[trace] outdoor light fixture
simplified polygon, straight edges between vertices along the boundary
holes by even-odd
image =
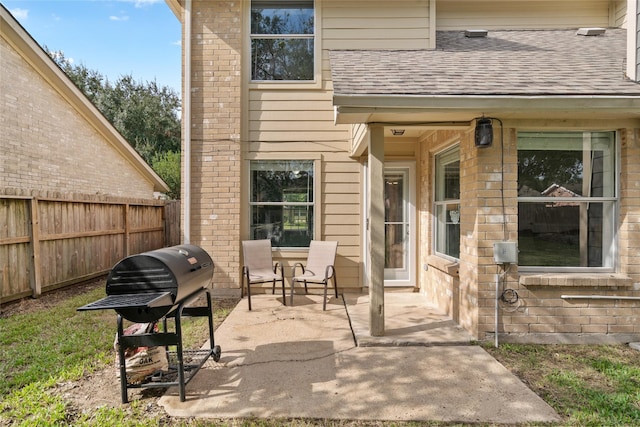
[[[475,146],[481,148],[492,146],[493,136],[492,119],[487,118],[483,118],[477,119],[476,123],[475,132]]]
[[[400,136],[404,135],[405,131],[404,129],[391,129],[391,132],[393,136]]]

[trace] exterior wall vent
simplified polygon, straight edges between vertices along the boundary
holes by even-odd
[[[577,31],[576,35],[589,36],[596,36],[604,34],[606,30],[605,28],[581,28]]]
[[[469,30],[465,30],[465,37],[473,38],[486,37],[487,37],[488,32],[487,30],[479,29],[471,29]]]

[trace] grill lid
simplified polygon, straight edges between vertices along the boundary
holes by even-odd
[[[104,298],[81,307],[77,309],[79,311],[113,309],[146,308],[169,306],[173,306],[173,298],[171,292],[157,292],[154,293],[122,294],[110,295]]]

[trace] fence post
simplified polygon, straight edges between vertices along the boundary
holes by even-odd
[[[37,197],[30,200],[30,218],[31,250],[31,272],[30,276],[31,282],[32,295],[35,299],[41,295],[42,283],[41,273],[40,252],[40,235],[39,212],[39,206]]]
[[[131,206],[127,202],[124,206],[124,224],[125,228],[124,233],[124,255],[125,257],[129,256],[130,252],[130,222],[129,217],[130,211],[129,207]]]

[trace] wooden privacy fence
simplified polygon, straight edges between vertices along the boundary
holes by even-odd
[[[130,202],[124,201],[70,200],[63,199],[0,195],[0,304],[27,296],[37,297],[43,292],[83,281],[105,274],[119,261],[126,256],[180,243],[180,202],[155,200]]]

